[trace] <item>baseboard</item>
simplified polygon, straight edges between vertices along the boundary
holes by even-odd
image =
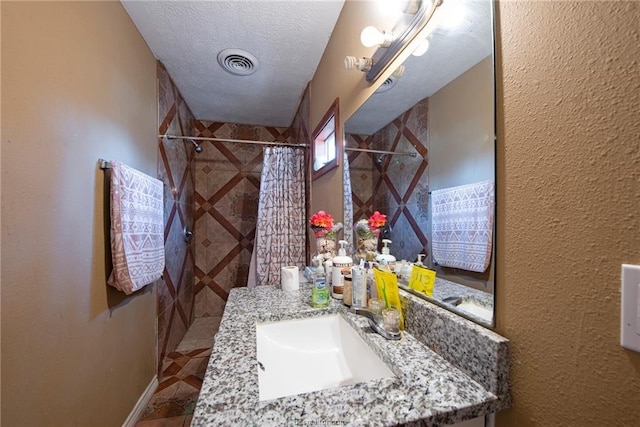
[[[123,424],[123,427],[134,427],[153,395],[158,386],[158,378],[156,374],[151,381],[138,400],[136,404]]]

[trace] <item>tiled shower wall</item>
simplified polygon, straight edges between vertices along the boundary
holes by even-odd
[[[182,140],[168,140],[164,138],[158,143],[158,178],[164,182],[165,260],[165,270],[156,290],[158,301],[157,313],[158,335],[157,351],[159,364],[158,371],[159,377],[164,356],[176,349],[194,318],[194,243],[185,241],[183,231],[186,226],[194,230],[194,176],[190,165],[194,155],[193,147]],[[158,93],[159,135],[193,135],[195,121],[192,113],[169,76],[163,65],[158,62]]]
[[[195,177],[195,317],[221,316],[230,290],[235,287],[246,286],[257,220],[258,202],[263,155],[263,146],[257,145],[202,141],[203,152],[196,155],[193,162]],[[293,142],[288,128],[280,128],[200,121],[196,121],[196,136],[233,139],[287,142]]]
[[[354,223],[360,219],[369,217],[376,209],[387,216],[391,231],[389,237],[392,241],[392,253],[399,259],[415,260],[417,253],[428,253],[427,225],[428,193],[428,130],[427,125],[428,99],[424,99],[408,110],[372,136],[354,135],[346,135],[346,146],[353,147],[417,153],[417,157],[393,156],[380,156],[376,154],[357,152],[349,152],[349,161],[351,174],[354,211]]]

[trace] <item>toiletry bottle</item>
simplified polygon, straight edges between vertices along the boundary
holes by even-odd
[[[388,246],[392,241],[388,239],[383,239],[382,242],[383,244],[382,253],[376,257],[376,261],[382,264],[382,261],[386,261],[387,264],[390,270],[393,271],[395,266],[396,258],[390,254],[390,250]]]
[[[424,254],[418,254],[417,257],[418,259],[415,265],[419,266],[423,266],[424,265],[422,261],[425,256]]]
[[[329,292],[327,287],[325,274],[322,259],[319,259],[318,265],[314,276],[312,292],[312,299],[311,303],[312,307],[317,308],[321,308],[329,306]]]
[[[324,261],[324,270],[326,274],[326,283],[328,291],[330,292],[332,288],[332,269],[333,265],[331,259]]]
[[[396,262],[395,271],[398,277],[398,281],[402,281],[406,278],[404,277],[405,271],[405,266],[407,262],[403,259],[398,262]]]
[[[352,274],[344,275],[343,298],[343,302],[346,306],[351,307],[353,303],[353,289]]]
[[[408,282],[411,276],[413,267],[413,264],[409,262],[406,262],[403,269],[403,280],[404,282]]]
[[[339,240],[340,247],[338,252],[338,256],[334,257],[332,261],[333,266],[332,273],[332,278],[331,297],[338,299],[343,299],[344,275],[349,274],[352,266],[352,258],[346,255],[345,245],[348,243],[344,240]]]
[[[367,307],[367,295],[366,276],[366,272],[364,268],[359,266],[360,267],[353,267],[352,272],[352,284],[353,288],[352,295],[352,306],[359,307]]]
[[[373,267],[371,263],[367,263],[366,270],[366,276],[367,298],[369,300],[378,298],[377,289],[376,285],[373,271]]]

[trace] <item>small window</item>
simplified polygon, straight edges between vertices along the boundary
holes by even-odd
[[[317,178],[329,171],[337,167],[339,163],[339,157],[343,151],[340,150],[342,137],[339,131],[338,112],[338,99],[336,99],[319,124],[313,134],[313,161],[312,165],[313,171],[313,179]]]

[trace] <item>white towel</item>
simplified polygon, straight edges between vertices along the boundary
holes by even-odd
[[[493,235],[495,187],[493,180],[472,184],[432,191],[431,195],[432,213],[432,245],[433,261],[442,266],[453,267],[478,272],[484,272],[487,268],[491,259]]]
[[[130,294],[161,277],[165,263],[164,251],[163,186],[162,182],[119,162],[111,162],[111,244],[113,269],[107,283],[128,294]]]

